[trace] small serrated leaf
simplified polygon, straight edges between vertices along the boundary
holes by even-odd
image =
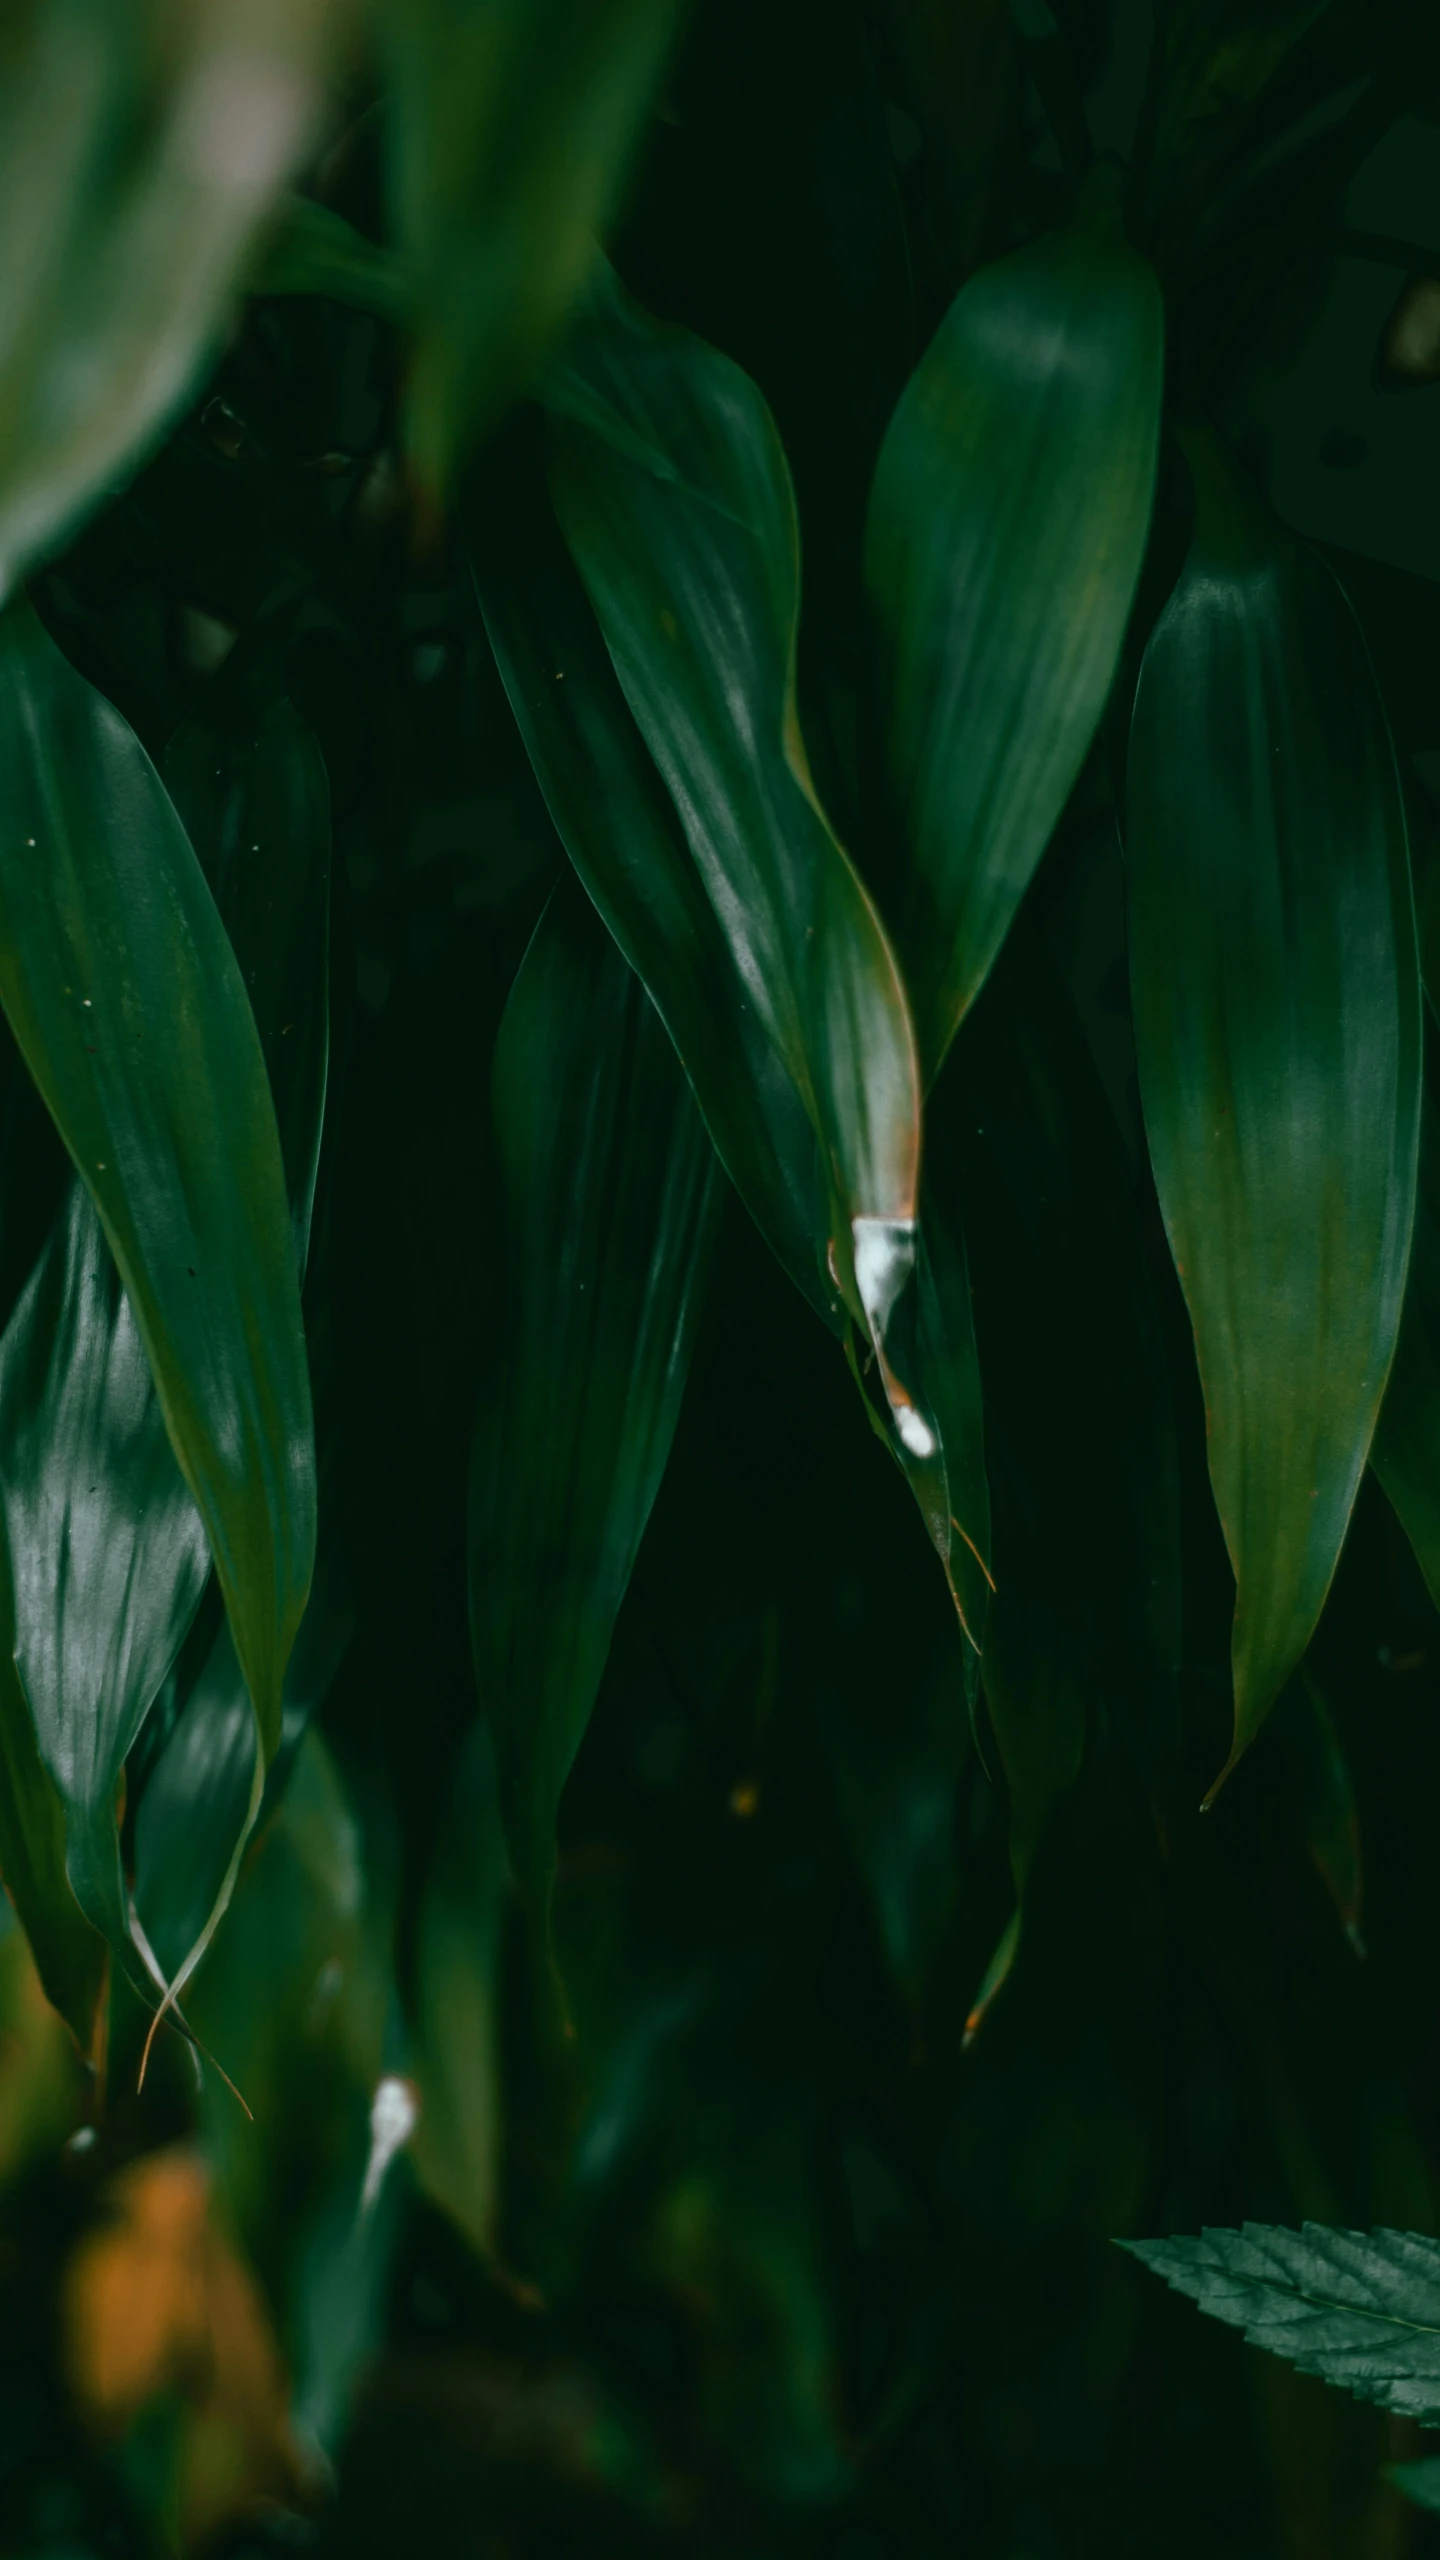
[[[1204,2230],[1200,2236],[1119,2243],[1205,2313],[1242,2330],[1246,2340],[1375,2405],[1426,2423],[1440,2417],[1440,2240],[1382,2228],[1367,2235],[1306,2223],[1300,2231],[1246,2223],[1240,2231]]]

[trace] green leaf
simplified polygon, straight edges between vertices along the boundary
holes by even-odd
[[[1102,200],[1070,224],[974,275],[958,295],[895,410],[874,474],[864,560],[876,640],[880,714],[889,787],[903,846],[890,899],[928,1083],[989,972],[1093,740],[1114,676],[1148,533],[1158,440],[1163,358],[1162,307],[1154,274],[1124,243],[1117,216]]]
[[[1416,2505],[1433,2512],[1440,2512],[1440,2457],[1432,2457],[1387,2467],[1385,2477]]]
[[[825,1196],[815,1137],[799,1092],[748,997],[737,953],[692,861],[681,821],[632,717],[583,589],[547,514],[523,515],[521,538],[505,543],[491,531],[476,554],[477,585],[490,637],[514,715],[558,833],[599,913],[651,995],[682,1060],[721,1161],[773,1251],[825,1323],[838,1332],[844,1320],[824,1264]]]
[[[46,1997],[65,2019],[83,2056],[98,2057],[109,1958],[104,1939],[89,1925],[76,1902],[66,1869],[65,1805],[39,1751],[32,1714],[15,1659],[15,1613],[8,1547],[0,1560],[0,1875],[26,1935]]]
[[[472,1627],[479,1695],[494,1740],[502,1811],[517,1879],[537,1907],[548,1908],[558,1801],[591,1711],[621,1604],[675,1431],[721,1193],[715,1155],[657,1014],[575,881],[567,878],[552,897],[516,980],[495,1047],[495,1115],[504,1189],[512,1311],[494,1396],[482,1411],[475,1442],[469,1517]]]
[[[498,1980],[500,1926],[507,1875],[493,1748],[485,1723],[472,1725],[461,1750],[439,1839],[427,1869],[418,1929],[415,2073],[421,2108],[411,2156],[420,2182],[485,2257],[494,2252],[503,2124],[499,2083]]]
[[[160,1540],[165,1500],[178,1538],[188,1536],[185,1489],[144,1409],[143,1346],[171,1447],[199,1513],[221,1584],[259,1735],[251,1809],[279,1738],[283,1669],[305,1602],[314,1548],[314,1460],[308,1380],[280,1148],[263,1055],[239,967],[189,842],[150,762],[121,718],[63,660],[26,605],[0,623],[0,758],[8,815],[0,846],[0,993],[21,1050],[82,1177],[54,1250],[32,1284],[68,1307],[78,1367],[56,1387],[74,1413],[78,1447],[105,1402],[138,1433],[135,1481],[120,1486],[141,1541]],[[120,1645],[122,1689],[63,1681],[66,1642],[57,1636],[48,1657],[57,1685],[36,1709],[41,1745],[62,1792],[84,1775],[88,1796],[115,1750],[115,1726],[72,1765],[63,1739],[88,1712],[137,1728],[189,1614],[177,1593],[166,1639],[147,1630],[143,1662],[125,1663],[126,1629],[98,1622],[100,1643]],[[17,1502],[41,1503],[50,1449],[32,1368],[29,1492],[6,1482],[13,1547]],[[26,1618],[27,1561],[17,1565],[22,1658],[28,1659],[41,1618]],[[124,1313],[93,1222],[97,1214],[125,1287]],[[117,1880],[106,1853],[95,1889],[109,1897]],[[88,1554],[85,1565],[103,1591],[106,1557]],[[195,1570],[203,1580],[203,1541],[195,1528]]]
[[[1328,568],[1263,512],[1217,446],[1190,443],[1198,509],[1192,551],[1144,657],[1130,741],[1128,842],[1132,993],[1143,1112],[1161,1207],[1192,1322],[1206,1405],[1210,1475],[1235,1578],[1233,1766],[1309,1642],[1334,1571],[1396,1346],[1414,1206],[1420,1071],[1419,985],[1403,811],[1386,722],[1357,622]]]
[[[391,250],[375,242],[333,210],[306,197],[288,197],[245,280],[252,296],[321,296],[401,328],[410,319],[412,283],[404,262]]]
[[[254,240],[275,194],[306,148],[324,102],[326,61],[337,13],[328,3],[296,9],[275,0],[193,0],[116,9],[87,0],[77,7],[32,7],[7,22],[0,93],[0,217],[10,281],[0,325],[0,596],[141,458],[188,399],[228,320]]]
[[[1371,1465],[1408,1538],[1433,1600],[1440,1606],[1440,1129],[1433,1097],[1427,1092],[1421,1114],[1420,1149],[1414,1225],[1401,1321],[1393,1361],[1370,1452]],[[1426,1028],[1434,1036],[1433,1016]]]
[[[253,1717],[227,1620],[222,1617],[195,1677],[182,1698],[172,1730],[145,1783],[134,1827],[134,1918],[164,1979],[171,1982],[203,1935],[224,1895],[236,1848],[246,1830],[253,1775]],[[355,1618],[334,1534],[321,1539],[307,1606],[286,1668],[281,1743],[271,1767],[258,1822],[263,1826],[282,1791],[310,1721],[324,1702],[353,1633]]]
[[[1240,2231],[1206,2230],[1200,2237],[1120,2243],[1208,2314],[1243,2330],[1246,2340],[1378,2406],[1425,2422],[1440,2416],[1440,2241],[1385,2229],[1362,2235],[1306,2223],[1300,2232],[1246,2223]]]
[[[904,990],[875,908],[820,808],[806,762],[794,688],[799,604],[798,530],[785,458],[760,393],[732,363],[687,333],[654,323],[610,279],[601,281],[544,392],[551,413],[550,480],[557,511],[631,712],[675,806],[694,874],[725,939],[743,998],[802,1099],[820,1145],[830,1202],[825,1249],[834,1280],[874,1346],[896,1446],[928,1523],[948,1524],[951,1511],[937,1416],[915,1365],[915,1270],[920,1098],[916,1056]],[[734,1032],[729,1045],[737,1064],[746,1053]]]
[[[175,1460],[139,1331],[94,1204],[83,1184],[76,1181],[0,1343],[0,1484],[14,1578],[16,1670],[29,1702],[40,1752],[63,1801],[69,1880],[86,1918],[121,1952],[129,1941],[128,1901],[120,1861],[115,1815],[124,1762],[198,1606],[211,1564],[202,1521]]]
[[[413,268],[419,341],[410,386],[411,439],[421,474],[432,486],[526,386],[560,331],[594,259],[594,239],[612,210],[678,22],[681,0],[389,0],[382,19],[392,75],[391,184],[398,235]]]

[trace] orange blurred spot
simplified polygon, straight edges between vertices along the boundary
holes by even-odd
[[[749,1780],[737,1784],[731,1791],[728,1799],[729,1811],[738,1818],[746,1819],[752,1817],[758,1809],[759,1793],[757,1785]]]
[[[302,2473],[289,2430],[286,2380],[258,2286],[210,2214],[210,2180],[203,2161],[191,2150],[175,2149],[147,2156],[122,2172],[109,2191],[114,2218],[82,2240],[66,2272],[63,2307],[66,2360],[71,2387],[94,2425],[105,2433],[123,2433],[146,2406],[167,2395],[183,2403],[177,2498],[186,2546],[201,2542],[229,2517],[244,2514],[264,2497],[297,2503]]]

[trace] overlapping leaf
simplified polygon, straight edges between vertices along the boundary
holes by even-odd
[[[1434,1105],[1428,1094],[1422,1112],[1414,1226],[1402,1315],[1391,1369],[1370,1452],[1372,1466],[1410,1542],[1432,1597],[1440,1606],[1440,1134]]]
[[[0,594],[132,465],[185,402],[235,300],[245,261],[272,199],[305,148],[317,120],[335,11],[326,0],[187,0],[120,9],[98,0],[8,12],[0,40],[0,228],[8,244],[0,314]]]
[[[616,1619],[674,1435],[721,1192],[715,1155],[658,1015],[576,882],[567,877],[551,900],[516,979],[495,1052],[495,1113],[504,1187],[512,1314],[495,1391],[477,1426],[470,1502],[471,1604],[477,1683],[495,1745],[502,1811],[517,1879],[539,1907],[548,1903],[558,1799],[591,1711]]]
[[[961,290],[896,408],[877,467],[866,534],[866,575],[877,645],[879,706],[890,795],[901,840],[892,910],[928,1083],[989,971],[1091,744],[1114,676],[1147,536],[1157,451],[1162,373],[1162,314],[1156,278],[1125,243],[1115,211],[1101,201],[1063,229],[980,271]]]
[[[551,414],[550,479],[557,511],[628,705],[673,803],[694,880],[678,886],[679,837],[667,839],[668,903],[694,912],[697,883],[730,954],[727,973],[706,962],[711,1002],[733,1007],[736,988],[805,1107],[820,1146],[829,1201],[825,1246],[833,1277],[875,1349],[900,1456],[947,1565],[962,1616],[977,1627],[985,1588],[971,1547],[952,1541],[947,1465],[933,1400],[918,1372],[915,1272],[920,1095],[914,1043],[900,975],[872,903],[821,810],[807,768],[794,690],[799,590],[798,532],[785,460],[761,396],[733,364],[686,333],[653,323],[610,280],[601,283],[545,390]],[[638,957],[646,876],[637,864],[621,898],[620,865],[612,862],[606,895]],[[656,996],[672,1025],[679,1021],[675,966],[661,947]],[[732,1073],[761,1053],[731,1030]],[[965,1318],[958,1310],[950,1349],[963,1359]]]
[[[1306,2223],[1299,2232],[1246,2223],[1240,2231],[1206,2230],[1200,2237],[1124,2243],[1140,2260],[1208,2314],[1241,2329],[1248,2341],[1383,2408],[1428,2423],[1440,2416],[1440,2242],[1390,2229],[1361,2234]]]
[[[410,388],[412,441],[422,470],[433,483],[524,387],[561,328],[594,258],[594,237],[610,212],[677,26],[678,0],[423,0],[390,0],[384,15],[392,72],[391,182],[399,236],[413,263],[419,344]]]
[[[264,1752],[251,1755],[250,1803],[279,1734],[279,1679],[305,1596],[313,1544],[313,1450],[290,1221],[262,1048],[236,959],[179,818],[137,741],[20,607],[4,624],[0,708],[14,832],[0,849],[0,975],[16,1036],[81,1172],[1,1346],[4,1498],[16,1576],[17,1652],[43,1757],[67,1804],[71,1879],[89,1916],[123,1947],[128,1920],[115,1840],[115,1796],[123,1760],[190,1621],[214,1552]],[[306,1022],[286,1103],[305,1222],[323,1077],[327,820],[308,764],[311,829],[245,845],[243,885],[228,873],[225,845],[212,846],[268,1017],[302,985]],[[255,800],[233,790],[214,803],[253,817]],[[224,775],[225,745],[207,738],[203,755]],[[296,920],[315,928],[297,960]]]
[[[824,1262],[826,1199],[815,1136],[798,1090],[748,996],[735,950],[691,860],[681,822],[633,719],[578,578],[550,521],[538,511],[525,519],[523,547],[503,548],[492,534],[477,557],[477,583],[489,633],[516,720],[558,832],[586,888],[666,1023],[724,1166],[775,1253],[824,1321],[837,1331],[844,1324]]]
[[[1128,844],[1133,1004],[1145,1126],[1162,1208],[1193,1325],[1207,1411],[1211,1478],[1236,1580],[1234,1759],[1245,1747],[1309,1641],[1334,1570],[1395,1350],[1413,1219],[1420,1069],[1419,985],[1403,811],[1385,719],[1357,622],[1328,569],[1261,511],[1217,448],[1193,442],[1198,522],[1186,567],[1146,651],[1130,739]]]

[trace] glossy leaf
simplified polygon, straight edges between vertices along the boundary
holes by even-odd
[[[172,1731],[145,1784],[134,1826],[134,1906],[145,1944],[168,1983],[206,1932],[225,1890],[236,1846],[246,1829],[253,1775],[253,1717],[227,1621],[222,1617],[196,1677],[181,1702]],[[268,1820],[311,1719],[325,1700],[354,1629],[354,1614],[341,1565],[336,1537],[321,1542],[306,1610],[286,1668],[280,1749],[272,1763],[260,1820]]]
[[[1309,1642],[1335,1568],[1394,1352],[1413,1219],[1420,1066],[1419,986],[1403,812],[1386,723],[1359,628],[1329,569],[1263,512],[1220,451],[1192,442],[1198,516],[1189,558],[1145,654],[1130,739],[1128,843],[1133,1007],[1145,1128],[1167,1231],[1190,1312],[1206,1403],[1210,1475],[1235,1577],[1233,1765]]]
[[[192,1541],[195,1581],[141,1589],[159,1617],[144,1628],[86,1611],[64,1632],[66,1585],[15,1532],[19,1504],[36,1532],[44,1506],[73,1492],[44,1482],[61,1444],[41,1421],[43,1325],[24,1352],[6,1337],[30,1384],[10,1426],[30,1433],[28,1462],[5,1485],[17,1562],[21,1660],[43,1660],[54,1686],[33,1698],[42,1748],[62,1789],[75,1785],[97,1809],[198,1599],[207,1536],[224,1592],[261,1739],[254,1790],[279,1737],[281,1675],[308,1585],[314,1538],[314,1467],[308,1382],[274,1108],[242,976],[192,849],[149,761],[119,716],[68,666],[25,606],[0,625],[0,752],[10,817],[0,848],[0,987],[17,1041],[84,1179],[33,1287],[68,1305],[75,1367],[55,1373],[52,1390],[72,1416],[72,1457],[95,1430],[139,1432],[109,1495],[134,1506],[132,1534],[164,1551],[163,1505],[169,1504],[172,1538]],[[97,1599],[121,1560],[105,1536],[78,1544]],[[76,1668],[97,1633],[123,1671],[118,1688]],[[109,1847],[85,1889],[105,1896],[111,1924],[118,1876]],[[96,1226],[97,1214],[126,1290],[123,1305]],[[148,1365],[165,1428],[146,1416]],[[103,1700],[107,1731],[78,1734]],[[202,1537],[166,1433],[205,1525]]]
[[[677,0],[421,0],[390,0],[382,16],[392,73],[391,189],[399,238],[413,266],[419,344],[410,385],[411,437],[421,472],[433,486],[527,384],[561,329],[594,258],[594,239],[613,207],[679,20]]]
[[[889,1349],[893,1318],[913,1329],[919,1134],[919,1076],[903,987],[873,904],[823,815],[808,772],[794,692],[799,593],[798,528],[785,460],[763,400],[736,366],[686,333],[654,323],[610,279],[601,281],[544,392],[551,414],[550,477],[555,506],[631,710],[679,815],[692,865],[725,937],[749,1005],[803,1099],[820,1144],[830,1196],[827,1252],[842,1294],[874,1345],[901,1456],[928,1516],[946,1502],[937,1425]]]
[[[34,1718],[39,1748],[64,1804],[69,1880],[86,1917],[120,1950],[129,1938],[127,1896],[120,1863],[115,1811],[125,1760],[197,1608],[211,1564],[202,1520],[176,1462],[136,1321],[90,1193],[77,1181],[0,1343],[0,1484],[15,1581],[16,1663]],[[255,1756],[250,1718],[247,1794]]]
[[[1163,359],[1161,302],[1154,274],[1125,244],[1115,211],[1100,201],[1066,227],[979,271],[961,290],[900,400],[877,464],[866,534],[866,577],[875,635],[884,761],[901,846],[889,901],[913,1003],[925,1079],[931,1080],[993,963],[1094,737],[1114,675],[1147,538],[1157,451]]]
[[[691,860],[682,823],[635,724],[583,590],[550,521],[538,512],[524,522],[524,543],[505,548],[492,534],[477,557],[477,587],[506,692],[554,823],[591,898],[657,1006],[688,1075],[721,1161],[776,1255],[825,1322],[838,1331],[844,1323],[824,1261],[826,1201],[815,1136],[797,1087],[749,999],[737,954]]]
[[[1208,2314],[1243,2330],[1247,2340],[1368,2402],[1426,2423],[1440,2417],[1440,2242],[1416,2234],[1382,2230],[1366,2234],[1329,2229],[1308,2221],[1299,2232],[1247,2224],[1239,2231],[1207,2230],[1200,2237],[1121,2243]]]
[[[98,0],[12,12],[0,45],[0,227],[7,242],[7,290],[0,308],[0,596],[130,469],[186,402],[236,300],[245,263],[274,196],[305,150],[320,111],[334,12],[326,0],[185,0],[118,10]]]
[[[39,1751],[32,1714],[15,1661],[14,1602],[7,1551],[0,1563],[0,1776],[0,1874],[27,1939],[46,1997],[67,2023],[83,2056],[94,2058],[100,2042],[109,1964],[105,1941],[86,1920],[75,1899],[66,1868],[65,1805]]]
[[[477,1427],[470,1498],[471,1610],[478,1690],[495,1744],[502,1812],[517,1880],[538,1905],[548,1903],[558,1799],[592,1708],[615,1622],[673,1439],[720,1197],[716,1158],[657,1014],[575,881],[564,881],[549,904],[515,983],[497,1044],[494,1074],[496,1127],[504,1187],[512,1309],[496,1390]]]
[[[1440,2457],[1430,2457],[1390,2466],[1385,2475],[1412,2503],[1432,2512],[1440,2512]]]

